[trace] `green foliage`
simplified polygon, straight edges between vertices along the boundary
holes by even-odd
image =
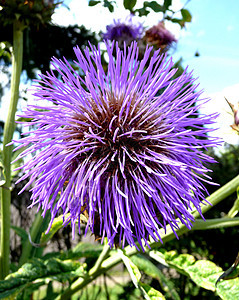
[[[158,291],[153,288],[147,284],[140,282],[140,286],[143,291],[144,297],[145,299],[150,300],[165,300],[165,297]]]
[[[98,1],[90,0],[88,4],[90,6],[94,6],[100,3],[102,1]]]
[[[141,274],[137,265],[133,263],[132,259],[128,257],[125,255],[124,254],[122,250],[118,250],[120,253],[122,260],[126,267],[129,273],[133,283],[136,288],[140,290],[146,300],[154,300],[158,299],[161,300],[165,300],[165,299],[161,292],[158,291],[152,287],[151,287],[147,284],[144,283],[140,281],[141,277]]]
[[[18,0],[11,0],[3,1],[5,0],[0,0],[1,11],[0,18],[0,22],[5,26],[13,23],[16,19],[28,26],[29,25],[38,26],[45,23],[50,22],[53,13],[55,8],[61,2],[57,1],[58,2],[54,4],[49,1],[36,0],[32,1]]]
[[[114,7],[115,1],[102,0],[98,1],[90,0],[89,2],[89,6],[94,6],[100,3],[105,7],[108,8],[108,9],[111,13],[114,12]]]
[[[157,1],[150,1],[152,2],[145,1],[144,4],[145,9],[146,7],[150,8],[155,12],[162,12],[164,11],[164,7],[163,6],[158,4]]]
[[[140,271],[149,276],[158,280],[160,284],[162,289],[165,293],[165,298],[169,297],[174,300],[180,300],[180,297],[176,290],[174,285],[172,281],[169,280],[155,264],[146,257],[142,255],[136,255],[131,257],[132,262],[138,267]]]
[[[127,9],[131,11],[133,10],[133,8],[135,5],[137,1],[138,0],[124,0],[123,4],[125,9]]]
[[[192,20],[192,16],[190,12],[186,9],[181,9],[181,12],[182,18],[172,18],[167,16],[166,19],[167,19],[173,22],[174,23],[180,24],[181,28],[185,27],[185,23],[193,21]]]
[[[142,291],[143,291],[144,298],[147,300],[166,300],[164,296],[158,291],[147,284],[143,283],[139,283]]]
[[[184,22],[191,22],[192,20],[192,16],[190,12],[186,9],[181,9],[181,11],[182,17]]]
[[[16,226],[11,225],[11,230],[12,228],[21,239],[21,244],[25,243],[24,242],[28,240],[28,235],[27,233],[22,227]]]
[[[45,72],[49,69],[49,65],[52,57],[62,58],[63,57],[71,61],[75,57],[73,49],[77,44],[80,47],[87,46],[89,42],[96,45],[97,41],[96,34],[91,32],[84,27],[75,25],[66,27],[62,26],[56,26],[48,23],[46,26],[40,26],[38,29],[29,27],[25,30],[24,35],[23,69],[26,71],[29,79],[34,79],[36,76],[36,72]],[[12,26],[3,26],[0,21],[0,29],[1,33],[0,42],[5,41],[12,45]],[[5,64],[9,64],[11,62],[5,57],[1,57]],[[63,39],[65,43],[61,43]]]
[[[171,251],[167,252],[163,251],[153,251],[155,259],[158,256],[160,260],[164,259],[166,265],[174,269],[178,272],[190,278],[196,285],[205,289],[210,290],[217,293],[223,300],[233,300],[238,298],[239,292],[239,278],[221,282],[216,286],[216,282],[218,278],[222,273],[222,269],[212,262],[208,260],[196,260],[192,255],[186,254],[179,254],[175,251]]]
[[[5,42],[4,41],[0,42],[0,57],[4,57],[6,60],[10,61],[11,59],[11,44],[9,42]]]
[[[128,10],[133,14],[137,14],[141,17],[142,16],[146,16],[152,11],[159,13],[159,12],[163,13],[163,19],[165,19],[169,20],[174,23],[177,23],[183,28],[187,22],[191,22],[192,18],[191,14],[187,9],[183,8],[180,10],[182,18],[175,18],[173,17],[176,12],[169,8],[172,4],[172,0],[164,0],[163,4],[162,5],[157,2],[159,1],[144,1],[142,7],[136,9],[135,7],[137,3],[137,0],[124,0],[123,2],[124,8]],[[94,6],[101,3],[103,6],[108,8],[110,12],[113,12],[114,10],[115,1],[101,0],[98,1],[92,0],[89,1],[89,6]]]
[[[142,299],[141,294],[139,290],[134,288],[130,289],[132,285],[130,281],[128,284],[118,284],[111,286],[111,284],[109,285],[105,284],[104,286],[96,284],[92,285],[89,286],[80,292],[78,292],[74,297],[73,295],[72,300],[125,300],[123,299],[132,300],[137,300]]]
[[[84,268],[82,264],[77,260],[61,260],[57,258],[50,258],[46,260],[39,259],[35,258],[30,261],[22,266],[18,271],[7,276],[5,280],[0,281],[0,299],[6,299],[11,296],[24,292],[30,289],[31,294],[32,291],[39,288],[39,286],[47,284],[50,281],[67,282],[71,282],[76,278],[84,275]]]
[[[121,258],[126,267],[135,286],[137,288],[139,287],[139,283],[141,276],[141,274],[137,266],[133,263],[131,259],[124,254],[122,250],[118,249],[120,250],[118,250],[121,256]]]
[[[93,258],[94,260],[99,257],[100,254],[103,248],[104,247],[100,244],[96,244],[80,242],[80,243],[76,244],[78,245],[72,249],[68,250],[70,251],[58,252],[53,252],[48,253],[42,258],[47,259],[54,257],[56,257],[62,260],[71,259],[89,258]]]
[[[47,234],[43,232],[41,236],[40,243],[41,245],[45,245],[54,235],[57,231],[63,227],[63,216],[58,216],[60,217],[55,218],[49,231]],[[67,215],[64,217],[66,218],[69,216]]]

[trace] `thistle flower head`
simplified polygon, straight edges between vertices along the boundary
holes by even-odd
[[[124,21],[122,20],[114,20],[114,23],[106,27],[107,31],[107,32],[103,34],[103,38],[106,40],[115,41],[117,41],[120,47],[124,47],[123,46],[125,42],[128,46],[132,41],[136,40],[136,41],[140,39],[142,37],[143,29],[143,25],[140,23],[133,23],[132,17],[130,14]]]
[[[146,49],[143,59],[139,62],[137,42],[122,51],[117,45],[106,43],[109,60],[107,73],[103,69],[100,50],[91,45],[82,52],[78,47],[74,49],[81,77],[66,60],[52,59],[53,71],[41,76],[35,92],[39,105],[28,107],[22,116],[32,119],[29,125],[34,125],[35,129],[18,141],[20,147],[29,146],[19,157],[35,153],[22,167],[25,173],[21,180],[29,178],[28,186],[33,184],[31,200],[33,205],[39,205],[43,210],[43,216],[49,209],[51,213],[50,227],[54,219],[59,213],[63,213],[64,224],[71,222],[74,234],[75,223],[83,212],[87,218],[86,232],[89,227],[93,233],[102,238],[107,237],[109,245],[120,244],[123,248],[125,244],[134,245],[138,242],[143,249],[150,235],[155,241],[161,240],[159,230],[169,224],[174,232],[181,221],[190,229],[193,218],[190,210],[197,209],[200,213],[200,205],[204,198],[205,189],[202,183],[208,171],[204,164],[213,161],[202,150],[217,144],[217,140],[206,135],[211,129],[203,127],[214,122],[215,116],[198,115],[198,109],[202,101],[201,92],[197,92],[192,73],[185,72],[176,79],[171,79],[175,72],[172,61],[157,51],[151,55],[152,47]],[[49,105],[40,104],[49,101]]]
[[[165,49],[168,50],[172,43],[177,41],[171,32],[165,28],[164,22],[159,22],[158,24],[153,26],[146,31],[143,39],[144,39],[148,45],[151,45],[158,49],[160,48],[161,50]]]

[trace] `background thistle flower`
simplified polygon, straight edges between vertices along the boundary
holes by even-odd
[[[173,67],[173,62],[157,51],[151,55],[152,47],[146,49],[143,59],[139,62],[137,43],[133,42],[128,49],[120,50],[118,46],[106,44],[109,60],[108,71],[104,72],[101,62],[100,50],[91,45],[82,53],[78,47],[74,49],[77,59],[76,63],[83,77],[77,73],[66,60],[52,59],[52,66],[55,70],[41,76],[34,95],[39,102],[39,106],[28,106],[22,117],[32,118],[30,125],[37,126],[30,134],[16,142],[21,144],[17,147],[30,146],[20,155],[20,159],[34,152],[36,154],[22,166],[25,173],[21,179],[29,178],[28,185],[34,183],[32,190],[32,205],[39,205],[45,214],[47,210],[51,210],[51,220],[49,228],[57,214],[63,212],[64,224],[71,222],[73,235],[76,222],[84,212],[88,219],[86,231],[90,228],[96,235],[102,238],[107,237],[110,246],[118,242],[122,247],[126,244],[133,245],[138,241],[143,249],[142,239],[147,243],[150,234],[155,241],[160,240],[159,230],[169,224],[174,231],[181,220],[189,229],[193,220],[191,210],[196,208],[200,213],[200,205],[204,198],[205,189],[202,183],[208,170],[203,164],[214,161],[202,151],[217,144],[217,139],[206,136],[212,129],[203,126],[214,122],[215,115],[207,116],[198,114],[199,107],[204,101],[200,98],[201,92],[197,92],[191,73],[184,72],[179,78],[171,79],[176,71]],[[53,105],[44,106],[40,103],[47,100]],[[56,77],[57,71],[61,78]]]
[[[131,14],[124,20],[114,20],[114,23],[106,27],[107,31],[103,35],[103,39],[113,41],[117,41],[120,48],[124,48],[124,43],[126,43],[126,45],[130,45],[131,41],[136,41],[142,38],[143,30],[143,25],[140,23],[133,23]]]
[[[143,38],[146,42],[148,45],[153,46],[157,49],[161,49],[162,50],[167,51],[172,44],[172,43],[177,41],[176,39],[171,32],[166,29],[163,21],[162,21],[157,24],[158,25],[153,26],[146,31],[144,36]]]

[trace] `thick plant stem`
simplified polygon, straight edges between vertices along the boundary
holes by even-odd
[[[4,170],[6,179],[6,183],[4,185],[1,189],[1,232],[0,255],[0,279],[3,279],[9,273],[10,251],[10,214],[11,192],[11,164],[12,146],[6,146],[12,139],[15,127],[15,116],[19,95],[19,91],[20,77],[22,68],[23,48],[23,27],[21,23],[16,20],[13,25],[13,45],[11,85],[11,95],[8,112],[7,119],[4,127],[3,146],[2,157]]]
[[[238,175],[230,181],[216,191],[208,197],[207,198],[208,202],[209,202],[214,206],[229,196],[233,193],[237,191],[237,189],[239,186],[239,175]],[[210,205],[206,205],[202,207],[202,214],[206,213],[211,208]],[[198,212],[194,214],[195,219],[196,218],[200,217],[200,214]]]
[[[30,236],[28,240],[23,244],[22,253],[22,254],[19,261],[19,266],[21,266],[27,261],[30,256],[32,248],[33,247],[31,242],[32,241],[33,242],[34,242],[38,234],[40,229],[43,222],[43,219],[41,215],[41,214],[40,210],[36,215],[35,219],[30,232]],[[31,239],[31,241],[29,240]]]
[[[56,300],[65,300],[70,299],[71,296],[83,288],[89,283],[121,262],[121,258],[120,254],[116,252],[116,253],[100,263],[99,267],[91,270],[91,274],[88,273],[85,277],[82,277],[75,281],[63,294],[58,296]],[[202,207],[202,213],[204,213],[217,204],[223,200],[236,191],[239,184],[239,175],[219,189],[206,199],[213,205],[208,204]],[[165,234],[163,232],[161,236],[163,243],[170,241],[176,238],[174,233],[169,227]],[[132,256],[139,252],[135,247],[127,246],[124,250],[124,254],[127,256]],[[182,223],[176,231],[177,235],[179,236],[189,231],[189,229],[184,225]],[[151,249],[146,250],[148,251],[154,248],[158,248],[162,245],[161,242],[157,242],[151,241],[149,244]],[[200,217],[200,213],[196,212],[192,215],[196,218]],[[235,224],[233,225],[238,225],[238,219]],[[202,224],[200,224],[200,229],[202,229]],[[199,229],[198,227],[194,229]]]
[[[206,220],[207,221],[201,220],[196,220],[192,229],[193,230],[205,230],[223,228],[239,226],[239,217],[235,218],[226,217],[228,218],[223,217],[225,218],[218,218]]]

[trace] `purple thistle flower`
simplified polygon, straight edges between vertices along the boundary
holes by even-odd
[[[155,241],[161,240],[159,230],[169,224],[174,232],[181,220],[189,229],[193,220],[191,212],[195,208],[200,212],[200,203],[205,200],[204,194],[205,189],[202,183],[208,176],[208,170],[203,164],[214,161],[201,150],[218,144],[217,139],[206,136],[212,129],[202,126],[214,123],[215,116],[198,115],[198,109],[205,99],[200,100],[201,92],[196,91],[197,87],[191,73],[184,72],[179,78],[171,79],[176,71],[173,67],[173,62],[157,51],[151,55],[152,47],[146,49],[143,59],[139,62],[137,43],[133,42],[128,48],[121,51],[118,46],[106,44],[109,60],[107,73],[103,69],[100,50],[91,45],[82,52],[78,47],[74,48],[77,59],[76,64],[84,75],[80,76],[66,60],[52,59],[52,66],[55,70],[41,76],[34,95],[39,102],[39,106],[28,106],[21,117],[33,119],[28,124],[37,126],[34,130],[18,141],[20,147],[29,146],[19,157],[25,157],[33,153],[36,154],[21,167],[25,173],[20,180],[29,179],[27,186],[33,184],[31,200],[33,205],[39,205],[43,210],[43,217],[48,210],[52,211],[50,227],[54,219],[59,213],[63,213],[64,224],[72,223],[73,236],[76,222],[84,212],[88,220],[85,231],[90,227],[91,231],[101,238],[107,237],[109,245],[119,244],[123,247],[127,244],[133,246],[138,241],[143,250],[142,238],[146,245],[150,234]],[[49,105],[40,105],[48,99]],[[55,76],[56,70],[61,78]]]
[[[106,26],[107,32],[103,34],[103,39],[106,40],[114,41],[118,41],[119,45],[119,46],[123,46],[124,42],[128,45],[133,41],[135,40],[139,40],[142,36],[143,32],[143,25],[140,23],[137,24],[132,22],[132,16],[130,15],[131,16],[127,17],[125,21],[119,20],[114,20],[114,23],[110,25]]]

